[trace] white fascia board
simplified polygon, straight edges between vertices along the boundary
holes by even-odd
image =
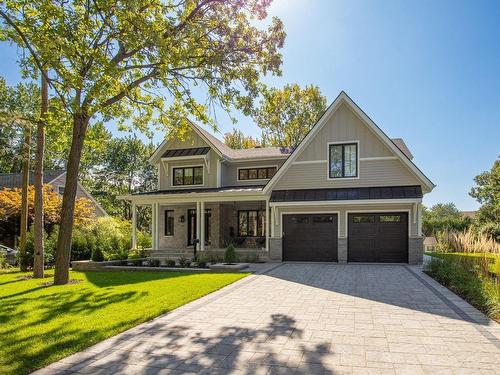
[[[270,202],[270,206],[279,207],[308,206],[325,206],[348,205],[366,205],[389,204],[410,204],[419,203],[423,200],[420,198],[406,199],[380,199],[358,200],[340,200],[318,201],[309,201],[287,202]]]

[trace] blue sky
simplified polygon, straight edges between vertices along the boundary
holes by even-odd
[[[269,14],[282,18],[288,35],[283,52],[284,60],[282,77],[266,78],[266,82],[278,86],[293,82],[318,85],[330,103],[342,89],[390,136],[404,138],[415,157],[414,161],[437,185],[436,189],[425,197],[424,204],[429,205],[439,202],[454,202],[462,210],[474,210],[479,206],[468,194],[475,175],[490,168],[500,152],[500,2],[471,1],[348,1],[275,0]],[[12,84],[19,79],[16,63],[16,49],[0,43],[0,73]],[[238,126],[247,134],[257,136],[261,132],[250,120],[238,115]],[[219,115],[221,133],[233,128],[227,117]]]

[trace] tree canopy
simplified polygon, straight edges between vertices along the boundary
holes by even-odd
[[[71,117],[72,140],[68,159],[66,184],[56,258],[55,284],[63,284],[69,281],[69,255],[73,225],[73,214],[82,149],[90,120],[98,117],[105,121],[112,118],[122,128],[135,127],[147,133],[153,123],[176,129],[186,127],[185,116],[190,115],[205,123],[213,124],[211,112],[216,104],[229,112],[233,107],[249,115],[261,88],[260,77],[266,74],[280,74],[281,56],[279,49],[283,46],[285,35],[281,21],[275,17],[264,27],[261,22],[267,15],[270,0],[190,0],[178,2],[174,0],[96,0],[92,1],[76,0],[65,1],[45,0],[12,0],[0,4],[0,16],[5,21],[1,37],[14,41],[30,53],[22,62],[28,72],[42,72],[64,109]]]
[[[256,123],[262,130],[262,138],[264,143],[273,146],[281,146],[294,147],[298,145],[326,109],[326,99],[321,93],[317,86],[310,85],[302,88],[297,84],[289,84],[280,89],[274,88],[266,89],[264,92],[258,108],[254,110],[253,117]]]
[[[500,242],[500,160],[496,159],[490,171],[486,171],[475,177],[476,186],[471,189],[470,195],[476,199],[482,205],[478,211],[475,219],[478,230],[492,236],[498,241]]]
[[[261,145],[261,142],[257,139],[250,136],[245,136],[243,132],[239,129],[233,128],[232,131],[224,134],[224,143],[228,146],[234,149],[242,149],[253,148]]]
[[[429,208],[424,207],[423,214],[423,222],[422,227],[423,233],[427,236],[433,236],[442,231],[462,231],[466,229],[471,225],[472,221],[470,218],[463,216],[454,203],[438,203]]]

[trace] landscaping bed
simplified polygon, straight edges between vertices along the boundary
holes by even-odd
[[[221,288],[246,276],[246,273],[184,272],[170,272],[163,270],[159,272],[98,272],[70,272],[71,279],[79,282],[61,286],[46,286],[47,279],[26,279],[27,273],[13,272],[0,272],[0,374],[25,374],[79,351],[114,335]]]
[[[432,257],[431,261],[426,264],[424,271],[432,277],[494,320],[500,322],[500,274],[498,271],[498,256],[491,254],[465,253],[426,253]]]

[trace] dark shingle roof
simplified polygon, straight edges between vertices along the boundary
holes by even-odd
[[[348,200],[389,199],[422,198],[422,191],[420,186],[392,186],[390,187],[372,187],[350,188],[313,189],[287,190],[277,190],[272,192],[270,202],[313,201]]]
[[[171,194],[199,193],[225,192],[240,192],[244,191],[249,192],[261,191],[264,185],[246,185],[242,186],[227,186],[216,188],[182,188],[171,190],[161,190],[136,193],[131,194],[135,196],[148,195]]]
[[[0,175],[0,189],[7,188],[20,188],[22,184],[22,173],[5,173]],[[66,171],[64,170],[45,170],[43,179],[44,183],[48,183],[58,177]],[[29,184],[32,185],[34,184],[34,173],[30,170],[29,177]]]

